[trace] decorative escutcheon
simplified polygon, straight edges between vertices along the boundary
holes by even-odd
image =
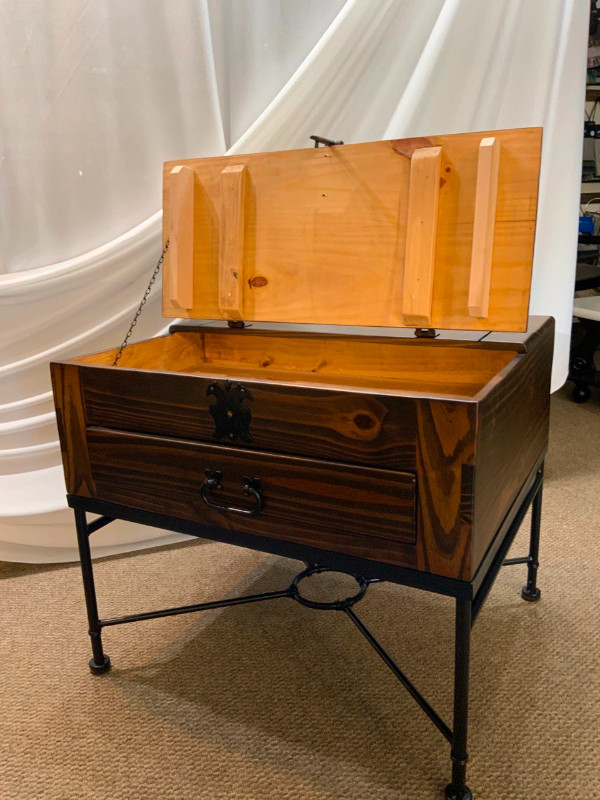
[[[239,438],[243,442],[252,443],[252,438],[249,431],[251,412],[249,408],[244,405],[244,400],[254,400],[253,396],[247,388],[240,384],[233,384],[230,380],[226,380],[223,388],[216,382],[210,385],[207,390],[207,395],[215,397],[216,403],[210,406],[210,411],[215,423],[215,431],[212,438],[219,439],[225,437],[230,441],[235,441]]]
[[[242,492],[247,497],[253,498],[255,502],[255,506],[249,509],[238,507],[221,505],[212,501],[208,495],[209,490],[218,490],[222,488],[222,482],[223,473],[218,470],[205,469],[206,478],[201,487],[200,491],[203,502],[212,509],[222,512],[226,512],[250,516],[258,515],[263,507],[262,484],[261,479],[244,477],[242,479]]]

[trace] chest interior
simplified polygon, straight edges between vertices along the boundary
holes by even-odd
[[[514,348],[488,348],[469,341],[462,346],[460,342],[410,341],[395,338],[330,335],[218,330],[204,331],[200,328],[192,332],[176,332],[168,336],[131,345],[123,353],[116,369],[143,370],[182,373],[219,379],[250,380],[375,391],[380,390],[468,398],[474,397],[518,355]],[[116,355],[115,349],[78,359],[78,363],[111,366]]]

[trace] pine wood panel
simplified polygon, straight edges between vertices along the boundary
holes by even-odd
[[[288,332],[267,334],[249,329],[244,331],[199,329],[191,332],[179,332],[163,337],[134,344],[124,350],[118,368],[186,372],[190,374],[282,382],[308,386],[340,387],[472,397],[486,385],[516,354],[510,349],[463,346],[449,347],[435,339],[416,343],[390,338],[309,334],[303,336]],[[77,363],[111,366],[117,350],[109,350],[79,359]]]
[[[221,229],[221,172],[232,165],[246,165],[243,243],[244,289],[241,315],[247,320],[355,325],[410,326],[402,312],[408,206],[412,155],[422,149],[442,147],[430,323],[431,327],[485,330],[525,330],[529,295],[541,148],[541,128],[530,128],[379,142],[325,148],[189,160],[181,163],[195,171],[194,306],[184,313],[163,296],[163,315],[219,319],[219,268]],[[488,316],[474,318],[468,309],[479,150],[482,139],[493,136],[501,145]],[[169,229],[169,197],[165,190],[164,211],[165,236]],[[167,252],[164,272],[169,277],[172,263]],[[165,172],[170,173],[176,162],[166,163]]]
[[[202,337],[194,333],[184,334],[174,337],[169,335],[141,341],[127,346],[123,351],[117,369],[151,369],[157,371],[179,371],[187,366],[202,363],[204,359]],[[115,348],[90,354],[76,359],[76,363],[81,364],[111,366],[119,349]]]

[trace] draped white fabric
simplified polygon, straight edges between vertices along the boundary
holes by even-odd
[[[2,163],[0,194],[0,559],[38,562],[74,559],[74,528],[64,500],[64,486],[50,392],[48,362],[114,345],[121,339],[160,251],[161,165],[166,159],[308,146],[308,136],[313,132],[351,142],[386,138],[543,124],[544,145],[531,312],[555,315],[557,328],[554,388],[566,377],[576,243],[587,37],[587,4],[581,0],[255,0],[106,0],[99,4],[83,0],[0,0],[3,25],[0,30]],[[98,555],[176,540],[174,535],[116,522],[99,535]],[[139,339],[164,330],[156,289],[136,330]]]

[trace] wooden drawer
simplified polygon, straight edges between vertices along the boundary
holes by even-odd
[[[91,427],[88,431],[89,454],[96,497],[100,499],[211,525],[285,539],[385,560],[385,554],[396,551],[395,560],[407,560],[402,554],[408,544],[413,551],[416,538],[416,480],[413,474],[241,450],[236,448],[127,433]],[[217,509],[208,504],[251,510],[258,507],[257,496],[243,493],[244,478],[260,479],[261,510],[253,516]],[[207,470],[222,472],[221,489],[203,487]]]
[[[238,437],[231,444],[242,449],[276,452],[400,470],[415,470],[416,414],[414,401],[401,397],[277,384],[243,379],[253,399],[243,403],[250,413],[249,436],[245,441]],[[221,389],[226,381],[222,378],[163,372],[117,370],[94,367],[81,370],[81,378],[87,424],[92,426],[206,442],[227,444],[227,436],[215,438],[215,421],[211,413],[216,398],[208,390],[216,383]]]

